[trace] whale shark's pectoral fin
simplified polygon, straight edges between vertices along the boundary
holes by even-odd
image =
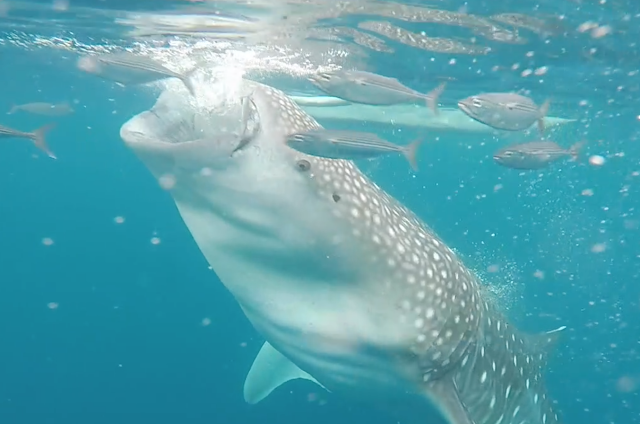
[[[313,382],[324,388],[323,386],[310,375],[299,368],[275,349],[266,341],[255,359],[245,381],[244,388],[244,398],[247,403],[252,404],[258,403],[265,398],[274,390],[281,385],[291,380],[298,379],[305,379]]]
[[[464,405],[461,400],[455,382],[450,378],[446,377],[432,382],[428,387],[427,392],[431,400],[435,403],[449,423],[454,424],[476,424],[470,417]]]

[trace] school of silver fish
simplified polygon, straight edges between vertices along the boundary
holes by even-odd
[[[438,101],[448,82],[440,82],[436,87],[426,94],[408,87],[397,79],[366,71],[342,70],[318,73],[307,78],[313,85],[328,95],[353,103],[380,106],[403,104],[424,104],[433,114],[438,114]],[[416,153],[419,142],[404,146],[397,145],[366,132],[324,130],[297,134],[289,138],[288,145],[297,150],[320,157],[353,160],[377,157],[391,153],[401,153],[408,161],[412,169],[417,170]],[[529,97],[515,93],[479,93],[458,101],[458,108],[472,119],[497,130],[510,131],[525,131],[537,123],[540,135],[544,136],[544,119],[549,109],[550,100],[546,99],[540,107]],[[85,56],[78,59],[78,68],[85,72],[122,85],[144,84],[169,78],[180,79],[191,95],[196,95],[190,76],[197,68],[185,73],[174,72],[155,60],[147,57],[125,52]],[[559,146],[551,147],[550,142],[512,146],[494,155],[494,161],[503,166],[518,169],[538,169],[564,155],[576,156],[578,149],[564,150]],[[21,111],[48,116],[63,116],[74,112],[67,102],[57,104],[41,103],[30,103],[12,107],[8,115]],[[55,157],[45,142],[43,134],[36,136],[25,136],[23,132],[5,129],[3,135],[30,139],[50,157]],[[249,114],[256,109],[249,99],[243,105],[243,123],[249,122]],[[244,148],[256,133],[250,131],[241,135],[237,150]],[[364,23],[370,30],[374,23]]]

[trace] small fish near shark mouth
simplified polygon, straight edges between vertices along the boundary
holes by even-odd
[[[418,217],[370,180],[351,161],[311,156],[286,146],[286,137],[323,128],[280,90],[245,79],[238,82],[245,94],[223,111],[210,106],[205,115],[184,98],[184,93],[165,90],[152,109],[135,116],[121,127],[121,137],[156,177],[171,173],[177,182],[169,191],[197,246],[260,335],[266,339],[247,376],[243,390],[246,402],[257,403],[286,381],[303,378],[341,396],[365,399],[373,407],[390,398],[419,398],[426,406],[437,409],[450,424],[559,424],[542,377],[550,349],[564,327],[538,336],[522,335],[485,297],[479,282],[454,252]],[[246,119],[247,104],[239,100],[250,93],[251,118]],[[233,153],[240,140],[252,134],[240,151]],[[253,121],[260,123],[249,132],[241,126]]]

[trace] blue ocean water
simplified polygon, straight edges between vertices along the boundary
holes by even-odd
[[[154,105],[158,90],[118,86],[78,71],[75,60],[92,46],[138,44],[138,40],[117,38],[118,27],[105,28],[105,22],[123,11],[154,8],[125,2],[71,2],[55,16],[49,2],[8,3],[0,34],[0,114],[14,103],[71,101],[75,114],[55,118],[27,114],[0,115],[0,124],[29,131],[55,120],[57,124],[47,140],[59,159],[49,159],[28,142],[3,139],[0,151],[0,423],[20,424],[131,423],[395,423],[394,418],[325,392],[308,382],[290,382],[258,405],[246,406],[241,395],[244,378],[263,342],[204,259],[166,191],[120,139],[119,129],[128,119]],[[577,163],[566,162],[541,171],[523,172],[496,166],[491,154],[507,142],[526,141],[537,136],[396,125],[386,122],[319,120],[334,128],[375,129],[380,135],[407,143],[417,137],[426,137],[419,159],[420,171],[413,174],[400,156],[361,164],[374,181],[418,214],[455,250],[492,290],[510,318],[523,330],[534,334],[567,325],[546,369],[547,386],[565,423],[640,423],[640,218],[637,92],[637,46],[628,44],[637,15],[620,3],[603,6],[579,3],[532,5],[468,5],[469,11],[483,15],[514,11],[547,17],[550,13],[567,14],[572,37],[540,39],[532,32],[520,31],[532,40],[527,45],[490,44],[496,51],[480,58],[461,55],[451,67],[451,55],[422,50],[394,41],[394,54],[370,52],[365,67],[427,92],[442,75],[455,77],[441,103],[455,108],[455,100],[477,92],[529,89],[537,99],[554,97],[550,116],[578,119],[555,132],[558,142],[567,146],[584,139],[586,144]],[[283,84],[278,87],[320,95],[301,79],[262,69],[258,76]],[[591,20],[621,30],[605,36],[580,38],[576,25]],[[429,35],[455,38],[455,28],[430,23]],[[111,11],[114,15],[91,14],[95,28],[80,20],[87,10]],[[522,77],[522,69],[550,68],[545,76]],[[415,423],[441,422],[435,415],[415,417]],[[600,167],[588,162],[594,154],[606,159]],[[442,4],[436,7],[456,11],[460,4]],[[164,37],[155,48],[172,48]],[[421,24],[413,22],[404,26],[418,32]],[[493,65],[507,70],[491,72]]]

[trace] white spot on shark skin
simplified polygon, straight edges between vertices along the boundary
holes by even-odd
[[[512,416],[513,417],[515,418],[520,410],[520,406],[516,406],[516,408],[515,408],[513,413]]]
[[[517,360],[511,346],[499,340],[515,336],[507,322],[486,305],[474,276],[407,208],[403,207],[360,173],[352,162],[311,157],[294,152],[282,142],[287,135],[320,126],[279,90],[243,80],[236,91],[250,97],[258,112],[260,132],[236,155],[227,154],[238,143],[231,136],[216,144],[222,130],[238,131],[237,94],[217,93],[206,97],[221,104],[207,105],[203,114],[191,102],[164,92],[151,112],[144,112],[123,125],[121,136],[156,176],[171,173],[180,182],[171,192],[179,211],[204,256],[239,303],[260,334],[280,350],[281,364],[276,373],[257,358],[244,388],[254,401],[292,378],[304,378],[304,370],[314,370],[307,380],[322,381],[328,390],[382,393],[399,388],[412,396],[423,392],[424,386],[406,382],[406,370],[429,365],[414,377],[437,385],[440,372],[460,376],[460,381],[473,382],[471,387],[459,386],[459,394],[473,422],[481,423],[488,406],[497,410],[499,424],[513,411],[550,415],[549,401],[532,408],[531,395],[520,390],[531,385],[534,357]],[[484,384],[483,402],[474,404],[476,384]],[[523,365],[507,374],[504,362],[511,359]],[[212,141],[198,145],[185,143],[190,138]],[[445,406],[449,404],[436,395],[432,401]],[[295,164],[301,160],[307,161],[304,170]],[[485,332],[501,333],[485,339]],[[205,167],[209,170],[205,179],[200,173]],[[146,135],[136,139],[134,132]],[[260,261],[260,257],[276,259]]]

